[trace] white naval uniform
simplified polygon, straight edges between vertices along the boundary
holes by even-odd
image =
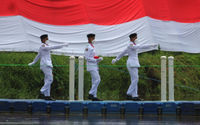
[[[90,72],[92,79],[92,86],[89,92],[89,94],[94,95],[92,96],[97,97],[97,89],[100,82],[101,81],[99,73],[98,62],[102,60],[97,59],[93,58],[95,57],[95,51],[94,46],[93,46],[90,44],[88,44],[85,50],[85,58],[87,62],[87,71]]]
[[[132,96],[133,97],[138,97],[138,82],[139,78],[138,73],[138,69],[140,66],[138,56],[138,50],[141,49],[148,49],[148,48],[157,46],[156,44],[150,45],[137,45],[132,42],[130,42],[127,48],[120,54],[116,57],[116,61],[120,60],[120,58],[127,54],[128,54],[127,67],[128,70],[131,78],[131,83],[128,89],[127,94],[128,95]]]
[[[40,92],[46,96],[50,96],[51,85],[53,81],[53,76],[52,71],[53,67],[51,57],[50,51],[53,49],[57,49],[61,48],[65,45],[67,44],[62,45],[52,46],[50,46],[46,44],[42,44],[40,48],[39,49],[38,54],[35,58],[34,61],[29,65],[31,65],[35,64],[40,58],[40,68],[43,72],[45,76],[44,80],[44,84],[40,91],[42,91]]]

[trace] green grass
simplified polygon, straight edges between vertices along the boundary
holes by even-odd
[[[139,70],[139,95],[146,100],[160,100],[160,56],[166,55],[167,56],[175,56],[175,100],[199,100],[200,98],[200,54],[193,54],[174,52],[150,51],[152,52],[143,53],[139,55],[140,63],[142,66]],[[39,61],[34,67],[29,67],[26,65],[32,61],[36,55],[36,53],[28,53],[0,52],[0,93],[0,98],[23,99],[32,99],[37,98],[39,91],[43,84],[43,74],[39,67]],[[125,65],[126,63],[127,57],[123,57],[116,65],[112,65],[110,61],[114,58],[109,57],[105,57],[103,61],[99,63],[100,67],[101,82],[98,89],[98,97],[99,97],[105,100],[124,100],[126,96],[126,92],[129,86],[130,82],[130,78],[127,70]],[[69,57],[63,56],[52,55],[53,64],[60,66],[55,66],[53,71],[54,77],[54,81],[52,85],[51,94],[54,98],[59,99],[67,100],[69,91]],[[91,86],[91,78],[89,73],[85,70],[84,79],[84,94],[86,100]],[[76,59],[76,68],[75,95],[77,100],[78,94],[78,66],[78,59]],[[16,66],[8,65],[1,65],[2,64],[25,64]],[[182,65],[191,65],[186,67]]]

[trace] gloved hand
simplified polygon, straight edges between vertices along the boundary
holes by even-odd
[[[28,66],[31,66],[35,63],[29,63]]]
[[[117,61],[118,60],[114,59],[112,60],[112,64],[116,63]]]
[[[99,62],[103,60],[103,57],[99,57],[97,60],[97,62]]]

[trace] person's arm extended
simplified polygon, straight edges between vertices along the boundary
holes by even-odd
[[[112,64],[116,63],[118,61],[126,54],[127,54],[127,52],[128,48],[127,47],[124,51],[119,54],[116,58],[112,60]]]
[[[41,54],[40,56],[40,52],[38,52],[38,53],[34,60],[32,60],[34,61],[28,64],[30,66],[36,64],[34,63],[38,63],[37,62],[40,58]]]
[[[50,50],[55,49],[59,49],[65,46],[68,46],[68,43],[65,44],[64,44],[53,46],[42,46],[41,48],[44,50]]]
[[[127,49],[129,48],[124,49],[126,50],[122,50],[124,51],[120,53],[116,58],[117,61],[121,59],[126,53],[127,55]]]
[[[150,44],[148,45],[140,45],[130,46],[131,49],[148,49],[152,47],[157,47],[159,45],[157,44]]]

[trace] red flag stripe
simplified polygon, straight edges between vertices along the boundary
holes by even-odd
[[[5,16],[20,15],[35,21],[48,24],[59,25],[76,25],[87,24],[92,23],[100,25],[113,25],[128,22],[147,16],[157,19],[163,20],[167,20],[180,22],[187,23],[200,22],[200,0],[72,0],[74,1],[68,0],[55,0],[57,1],[49,0],[1,0],[0,9],[0,16]]]

